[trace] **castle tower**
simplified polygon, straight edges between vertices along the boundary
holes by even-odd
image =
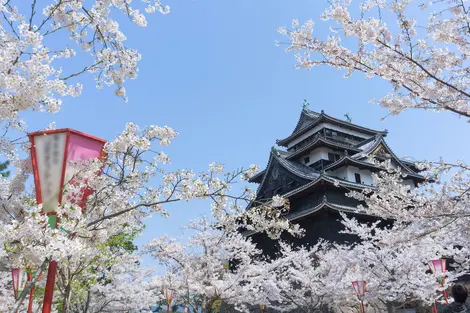
[[[278,194],[290,200],[290,210],[285,216],[293,223],[299,224],[306,231],[306,235],[299,239],[286,235],[285,239],[300,245],[314,245],[320,238],[341,243],[356,239],[341,233],[343,227],[340,221],[340,212],[350,214],[359,203],[345,194],[352,190],[362,190],[366,188],[374,188],[373,184],[372,173],[383,170],[374,160],[385,162],[393,168],[400,168],[406,176],[404,182],[413,188],[424,179],[413,164],[396,156],[385,141],[387,131],[377,131],[329,116],[323,112],[319,113],[303,108],[298,123],[291,134],[285,138],[275,141],[279,147],[271,150],[266,168],[252,177],[250,181],[259,185],[255,202],[262,202]],[[267,254],[274,255],[276,251],[275,243],[264,235],[252,232],[246,232]],[[358,219],[366,221],[373,220],[370,216],[357,214]]]

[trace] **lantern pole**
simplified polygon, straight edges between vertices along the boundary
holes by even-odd
[[[49,313],[51,312],[53,296],[57,267],[57,262],[53,259],[49,264],[47,277],[45,289],[45,293],[43,303],[43,308],[42,313]]]
[[[432,260],[428,262],[428,266],[431,272],[434,274],[439,272],[442,273],[442,277],[438,278],[438,281],[443,288],[444,288],[446,278],[445,274],[446,270],[446,259],[438,259],[436,260]],[[448,306],[448,302],[447,291],[444,289],[443,294],[445,301]],[[435,299],[435,301],[433,309],[433,311],[437,312],[436,301]]]
[[[34,290],[34,286],[31,288],[30,295],[28,309],[27,313],[32,313],[33,305],[33,298]],[[33,277],[31,273],[28,273],[28,281],[32,281]]]
[[[363,298],[367,289],[366,281],[362,280],[364,281],[356,281],[352,282],[353,287],[356,293],[356,294],[360,300],[360,311],[361,313],[365,313],[365,308],[363,300]]]
[[[167,313],[170,313],[170,308],[173,298],[174,292],[173,290],[169,288],[165,288],[164,293],[165,291],[165,296],[167,307]]]
[[[31,155],[35,186],[37,203],[43,205],[43,209],[42,214],[46,214],[48,218],[48,226],[53,229],[57,229],[58,219],[55,212],[57,204],[61,205],[63,189],[66,177],[70,174],[67,170],[68,161],[77,161],[95,158],[101,159],[102,155],[102,150],[106,141],[71,129],[61,129],[35,132],[28,134],[31,144]],[[57,268],[57,261],[51,260],[49,264],[43,304],[42,313],[49,313],[51,312]],[[84,191],[83,198],[90,194]],[[69,154],[69,146],[72,150]]]

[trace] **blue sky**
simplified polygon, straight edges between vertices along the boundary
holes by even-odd
[[[171,146],[163,150],[173,158],[172,168],[192,168],[197,171],[205,170],[211,161],[218,161],[233,169],[255,163],[264,168],[271,147],[277,138],[286,137],[295,127],[304,98],[309,100],[311,110],[323,110],[330,115],[341,118],[348,112],[355,123],[376,129],[389,129],[388,142],[398,156],[412,156],[418,159],[436,159],[442,157],[450,161],[457,159],[468,159],[470,148],[466,143],[465,135],[469,127],[466,121],[448,113],[413,111],[381,121],[388,111],[369,103],[369,99],[383,95],[388,91],[388,85],[378,80],[367,80],[360,74],[344,80],[342,72],[328,68],[317,68],[310,71],[293,69],[295,62],[292,55],[285,54],[284,47],[275,47],[274,41],[285,39],[275,31],[279,26],[290,25],[291,19],[297,17],[301,22],[311,18],[317,20],[327,2],[322,0],[270,1],[180,1],[166,1],[173,11],[167,16],[154,15],[149,18],[147,28],[140,28],[125,22],[121,25],[128,37],[128,46],[138,49],[142,54],[139,77],[126,85],[130,102],[126,103],[114,96],[114,89],[95,90],[92,76],[82,77],[85,87],[83,95],[77,99],[66,98],[62,112],[55,115],[36,114],[27,120],[32,129],[44,128],[53,120],[59,128],[70,127],[107,139],[113,139],[130,120],[142,126],[154,124],[171,126],[180,133]],[[208,206],[200,201],[169,206],[172,216],[167,220],[157,217],[149,220],[147,229],[139,243],[164,233],[176,234],[188,220],[208,212]]]

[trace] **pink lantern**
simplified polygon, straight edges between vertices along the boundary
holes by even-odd
[[[102,151],[106,141],[71,129],[57,129],[59,130],[42,131],[28,134],[31,144],[31,152],[36,192],[37,202],[43,205],[43,211],[48,215],[54,212],[59,204],[62,203],[62,196],[64,184],[71,183],[74,174],[78,171],[70,162],[73,161],[84,161],[90,159],[102,157]],[[90,194],[84,194],[83,197],[85,197]]]
[[[361,299],[360,308],[361,313],[365,313],[365,309],[362,298],[363,298],[367,289],[366,281],[362,280],[363,281],[356,281],[352,282],[352,284],[357,296]]]
[[[428,265],[432,273],[445,273],[446,271],[446,260],[444,259],[439,259],[437,260],[432,260],[428,262]]]
[[[367,290],[366,281],[354,281],[352,284],[355,291],[357,295],[357,296],[361,297],[365,295],[365,293]]]
[[[438,259],[436,260],[432,260],[428,262],[428,266],[430,270],[433,274],[442,274],[442,277],[438,278],[438,282],[440,283],[443,288],[444,288],[446,276],[445,278],[446,266],[446,259]],[[443,295],[447,305],[448,303],[448,299],[446,290],[443,290]]]
[[[48,214],[48,223],[51,228],[57,228],[58,221],[55,212],[57,208],[63,201],[64,186],[68,184],[74,184],[73,177],[77,172],[77,168],[70,161],[83,161],[95,158],[101,158],[103,148],[106,142],[105,140],[70,129],[59,129],[57,130],[41,131],[28,134],[31,144],[31,154],[36,192],[37,203],[42,205],[43,213]],[[50,313],[52,304],[53,293],[57,265],[55,261],[51,261],[49,266],[44,299],[43,306],[43,313]],[[84,188],[79,195],[78,203],[83,209],[87,196],[92,193],[88,188]]]

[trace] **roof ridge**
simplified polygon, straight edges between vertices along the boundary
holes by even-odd
[[[326,114],[322,109],[321,113],[313,120],[306,127],[298,128],[302,116],[308,114],[306,110],[302,110],[301,116],[298,121],[297,125],[293,132],[288,136],[283,139],[277,139],[276,142],[277,144],[282,145],[288,140],[301,134],[306,131],[312,127],[312,125],[316,125],[317,121],[324,119],[343,124],[347,125],[351,127],[356,128],[369,133],[381,134],[385,135],[389,132],[387,130],[381,131],[362,126],[339,119]]]
[[[283,158],[280,156],[274,155],[278,162],[291,172],[292,172],[298,176],[311,180],[316,179],[309,176],[313,174],[320,175],[319,173],[312,168],[300,163],[291,161]],[[308,170],[310,172],[308,173],[303,173],[300,169]],[[296,166],[301,168],[295,168]]]

